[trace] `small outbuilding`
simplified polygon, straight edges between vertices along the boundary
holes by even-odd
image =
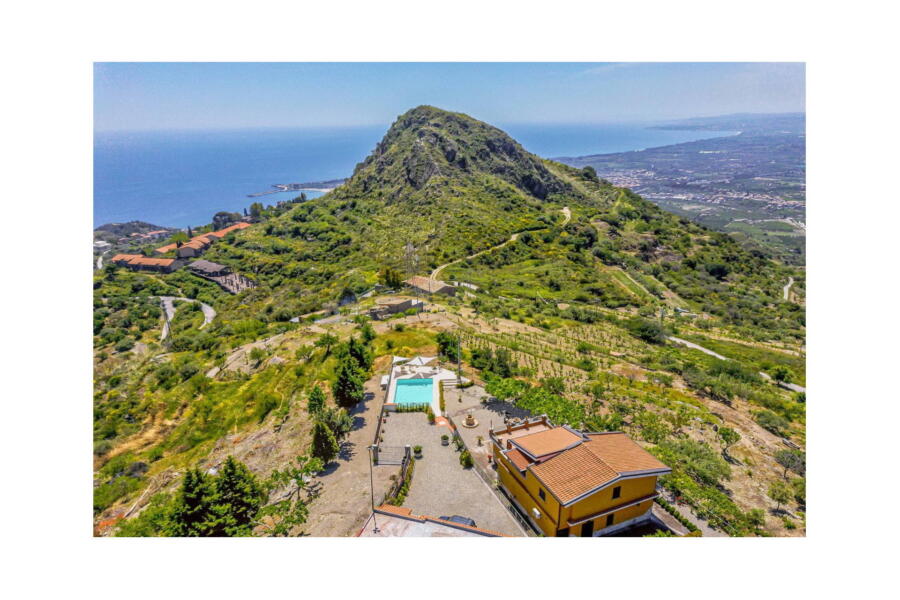
[[[225,275],[231,272],[230,267],[202,259],[191,262],[188,267],[191,271],[201,276],[216,277]]]

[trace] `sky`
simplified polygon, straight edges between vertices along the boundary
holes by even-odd
[[[805,112],[805,67],[803,63],[94,63],[94,125],[96,131],[286,127],[322,127],[390,124],[402,112],[424,103],[499,124],[594,123],[653,121],[748,112],[752,113]]]

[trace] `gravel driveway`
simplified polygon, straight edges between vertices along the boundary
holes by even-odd
[[[429,425],[425,413],[393,413],[384,427],[384,446],[422,445],[423,457],[416,462],[411,488],[404,505],[410,508],[414,514],[426,515],[434,517],[460,515],[471,518],[481,527],[512,536],[525,536],[524,532],[500,501],[495,494],[473,470],[463,468],[459,462],[459,454],[452,445],[442,447],[440,437],[444,434],[451,434],[446,426]]]

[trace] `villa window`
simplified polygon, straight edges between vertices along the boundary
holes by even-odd
[[[606,527],[613,525],[614,521],[614,512],[613,514],[609,514],[606,519]]]
[[[621,486],[617,486],[613,488],[612,493],[612,498],[615,499],[619,498],[621,495]]]
[[[540,488],[539,488],[538,492],[541,499],[542,500],[546,500],[546,496],[544,490]]]

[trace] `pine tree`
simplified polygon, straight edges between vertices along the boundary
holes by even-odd
[[[251,535],[254,522],[265,497],[263,489],[256,477],[244,464],[229,456],[223,464],[214,484],[214,510],[215,519],[210,535],[234,537]]]
[[[320,386],[314,386],[309,395],[308,400],[308,413],[311,415],[317,415],[324,409],[326,402],[326,397]]]
[[[210,526],[214,518],[213,511],[213,500],[214,490],[209,477],[198,469],[187,470],[176,497],[165,535],[179,537],[197,537],[210,535]]]
[[[340,449],[339,445],[330,427],[321,421],[317,421],[314,426],[311,452],[314,457],[322,460],[323,464],[327,464],[333,460],[338,453]]]
[[[333,395],[338,405],[347,408],[355,406],[363,398],[364,392],[363,382],[358,369],[356,361],[352,356],[343,357],[339,364],[337,372],[337,378],[332,388]]]

